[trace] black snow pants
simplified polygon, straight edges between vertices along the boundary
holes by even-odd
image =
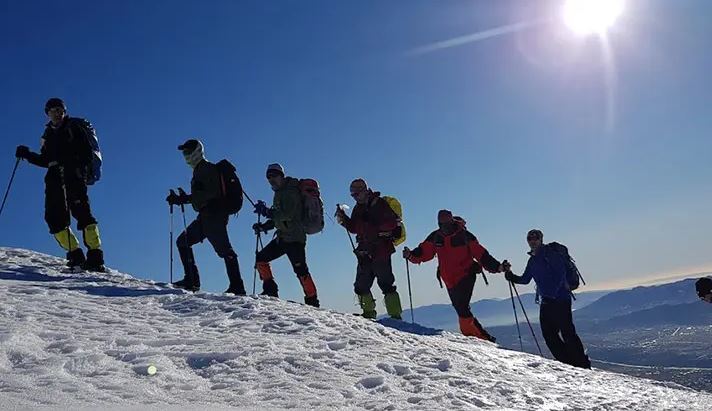
[[[585,353],[583,345],[579,337],[576,332],[573,320],[571,305],[571,300],[562,300],[543,298],[540,307],[540,324],[542,333],[546,343],[551,353],[557,360],[570,365],[583,368],[590,368],[591,364],[589,358]]]

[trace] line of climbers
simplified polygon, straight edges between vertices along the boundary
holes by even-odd
[[[486,270],[491,273],[505,273],[505,278],[513,283],[526,284],[534,279],[541,300],[540,324],[547,346],[557,360],[579,367],[590,368],[590,363],[574,327],[571,312],[571,291],[578,287],[578,272],[565,247],[556,243],[544,244],[542,231],[532,229],[527,236],[530,257],[522,277],[514,275],[508,262],[496,260],[467,229],[465,221],[448,210],[440,210],[437,216],[438,227],[415,249],[404,248],[403,257],[416,265],[438,257],[438,279],[444,282],[464,335],[491,341],[495,340],[481,325],[470,310],[470,303],[477,275]],[[17,146],[16,157],[48,169],[45,179],[45,218],[51,233],[67,254],[67,265],[91,271],[105,271],[97,220],[92,216],[87,188],[101,177],[101,156],[95,131],[87,120],[68,116],[66,106],[60,98],[47,100],[45,111],[49,119],[42,137],[40,153],[35,153],[25,146]],[[190,193],[170,190],[167,201],[171,206],[191,204],[198,215],[178,237],[176,243],[184,270],[184,278],[173,285],[192,291],[200,289],[200,277],[191,246],[207,239],[225,263],[229,284],[226,294],[246,295],[237,255],[230,242],[227,227],[230,215],[240,210],[244,193],[234,167],[226,159],[214,164],[206,159],[204,145],[192,138],[178,147],[193,172]],[[288,177],[280,164],[270,164],[265,175],[274,193],[271,207],[261,201],[253,203],[259,221],[252,226],[259,242],[261,234],[275,229],[274,238],[256,254],[255,267],[262,281],[263,295],[278,297],[279,290],[269,263],[286,254],[303,289],[305,304],[319,307],[316,285],[306,262],[306,236],[323,230],[323,205],[316,180]],[[387,313],[392,318],[401,319],[402,307],[394,276],[391,259],[396,247],[406,239],[400,203],[395,199],[372,190],[363,179],[355,179],[350,186],[350,194],[357,203],[349,217],[342,206],[337,207],[336,219],[350,234],[355,234],[357,245],[352,244],[357,260],[354,288],[364,317],[376,319],[376,300],[370,290],[375,280],[383,294]],[[70,213],[76,220],[88,250],[86,257],[70,226]]]

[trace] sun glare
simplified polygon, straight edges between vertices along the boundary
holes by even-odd
[[[624,7],[624,0],[566,0],[563,7],[563,17],[564,21],[569,28],[576,33],[583,35],[594,34],[603,34],[607,29],[613,25],[619,16],[623,13]]]

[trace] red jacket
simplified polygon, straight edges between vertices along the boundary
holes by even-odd
[[[398,221],[398,217],[385,200],[381,198],[379,192],[373,192],[367,204],[357,204],[354,208],[350,218],[344,218],[343,226],[350,232],[356,234],[356,238],[358,243],[357,251],[361,251],[370,255],[373,259],[380,260],[388,259],[395,252],[395,248],[393,244],[393,237],[383,236],[382,234],[392,233],[396,235],[395,231],[399,228]]]
[[[474,235],[460,226],[453,234],[446,236],[439,230],[433,231],[416,249],[412,250],[409,261],[418,264],[432,260],[437,254],[441,278],[448,289],[455,287],[463,278],[475,270],[479,273],[479,267],[476,267],[475,259],[488,271],[494,273],[499,272],[500,263],[490,255],[488,251],[479,243]]]

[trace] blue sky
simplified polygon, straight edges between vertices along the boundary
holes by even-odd
[[[712,4],[702,0],[628,2],[627,11],[608,34],[615,70],[610,72],[599,40],[573,36],[557,18],[559,2],[503,1],[211,1],[201,2],[167,1],[3,2],[0,6],[0,88],[3,101],[0,169],[9,176],[17,143],[37,148],[45,119],[42,106],[49,96],[65,98],[70,114],[90,119],[97,128],[105,158],[104,179],[91,190],[93,208],[100,223],[108,265],[141,277],[165,281],[168,276],[168,209],[164,199],[169,187],[188,186],[191,172],[175,147],[187,138],[203,139],[209,159],[230,158],[237,166],[247,192],[256,199],[272,199],[263,171],[268,163],[279,161],[292,176],[318,178],[329,215],[337,202],[349,202],[348,185],[354,177],[363,177],[376,189],[402,200],[411,248],[434,228],[437,209],[448,208],[467,218],[469,227],[497,259],[509,259],[520,273],[526,262],[525,232],[534,226],[544,230],[546,240],[567,243],[592,288],[646,281],[655,276],[712,270],[711,167],[712,119],[710,115]],[[0,223],[0,244],[60,254],[43,221],[43,170],[22,164]],[[345,232],[329,222],[324,233],[309,238],[308,259],[325,307],[355,310],[351,289],[356,265]],[[253,214],[246,208],[229,228],[247,283],[251,284],[254,255]],[[409,52],[428,44],[524,21],[543,21],[520,32],[420,55]],[[411,269],[415,305],[449,301],[434,279],[435,262]],[[222,291],[227,283],[223,265],[207,243],[195,247],[205,290]],[[284,298],[301,299],[298,283],[285,260],[273,265]],[[508,296],[503,279],[491,276],[490,286],[476,285],[475,298]],[[407,302],[404,262],[393,259],[405,306]]]

